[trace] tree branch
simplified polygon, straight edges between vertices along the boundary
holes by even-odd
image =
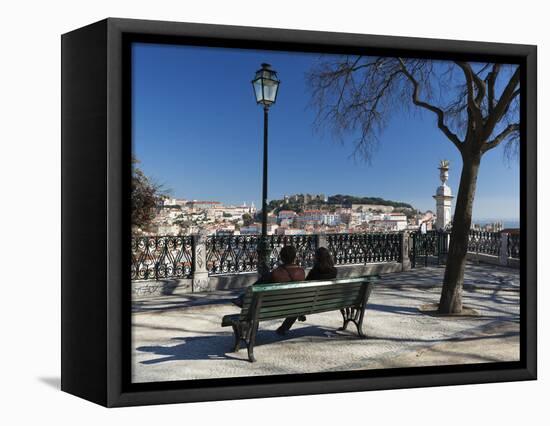
[[[520,67],[518,66],[504,89],[500,98],[494,108],[492,114],[490,114],[486,122],[483,138],[485,140],[490,137],[496,125],[507,111],[511,102],[519,93],[520,88],[516,89],[519,83],[520,71]]]
[[[518,132],[520,127],[518,123],[514,123],[508,125],[505,129],[492,140],[488,142],[483,144],[481,149],[482,153],[484,153],[491,149],[495,148],[497,146],[505,139],[511,134],[515,132]]]
[[[489,74],[487,78],[488,94],[488,111],[489,115],[492,114],[495,106],[495,85],[496,79],[500,70],[500,64],[494,64],[492,70]]]
[[[483,119],[481,111],[481,101],[485,95],[485,85],[473,71],[469,63],[463,62],[454,62],[463,70],[466,80],[468,97],[468,105],[476,124],[476,129],[481,129],[483,124]],[[478,92],[476,96],[474,97],[473,85],[476,84]]]
[[[412,74],[408,71],[404,62],[401,58],[398,58],[401,65],[402,72],[413,85],[412,102],[416,105],[432,112],[436,114],[438,119],[437,123],[438,127],[457,148],[462,153],[462,141],[446,126],[444,121],[445,117],[443,110],[437,107],[419,99],[419,84]]]

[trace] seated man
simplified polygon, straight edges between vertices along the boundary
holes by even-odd
[[[275,283],[281,283],[293,281],[303,281],[305,278],[305,272],[303,268],[295,264],[296,256],[296,249],[292,246],[285,246],[281,249],[280,256],[282,264],[276,268],[260,277],[254,284]],[[232,302],[238,306],[242,307],[242,301],[244,296],[244,292],[236,299]]]
[[[285,246],[281,249],[280,256],[282,264],[260,279],[257,283],[281,283],[293,281],[303,281],[305,278],[305,272],[303,268],[295,264],[296,258],[296,249],[292,246]]]

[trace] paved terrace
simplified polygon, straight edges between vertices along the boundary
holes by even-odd
[[[444,269],[440,267],[421,268],[401,273],[387,274],[376,285],[368,304],[364,328],[368,338],[364,340],[358,339],[353,323],[344,332],[336,331],[341,325],[341,315],[337,311],[309,316],[305,322],[297,322],[284,338],[274,333],[281,321],[261,322],[255,349],[256,363],[247,362],[246,348],[231,354],[233,339],[231,327],[221,328],[221,320],[224,315],[238,312],[239,308],[229,303],[235,292],[217,292],[163,296],[133,301],[133,382],[161,381],[301,373],[434,365],[442,365],[519,360],[519,273],[517,269],[487,265],[468,264],[465,280],[464,304],[478,312],[478,317],[435,317],[419,313],[418,308],[423,305],[438,302]]]

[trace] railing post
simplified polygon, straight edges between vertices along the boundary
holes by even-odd
[[[412,235],[412,260],[411,264],[412,268],[416,268],[416,264],[417,244],[417,232],[414,232]]]
[[[198,292],[208,290],[209,279],[206,261],[206,237],[202,235],[193,235],[193,263],[192,286],[192,292]]]
[[[411,264],[409,256],[409,232],[405,231],[401,233],[401,255],[402,271],[407,271],[411,269]]]
[[[508,237],[509,233],[501,233],[500,236],[500,245],[499,260],[499,264],[504,266],[508,266]]]
[[[317,237],[317,248],[323,247],[328,249],[328,242],[326,236],[326,234],[318,234]]]

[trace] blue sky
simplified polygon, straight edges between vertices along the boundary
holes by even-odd
[[[334,140],[330,134],[317,132],[313,125],[315,112],[309,105],[310,97],[304,75],[320,59],[318,54],[146,44],[134,44],[133,52],[133,151],[145,173],[180,198],[217,200],[227,203],[255,202],[259,206],[261,197],[261,164],[263,128],[263,110],[255,103],[251,83],[252,77],[262,62],[268,62],[277,70],[281,81],[277,102],[269,112],[269,198],[280,198],[284,195],[302,192],[382,197],[388,199],[407,202],[422,210],[435,209],[435,202],[432,197],[439,183],[437,166],[440,159],[449,159],[451,163],[449,184],[456,196],[460,174],[461,161],[458,151],[436,127],[434,116],[429,112],[417,109],[411,114],[397,113],[389,123],[370,163],[353,158],[352,136],[342,144]],[[506,161],[501,146],[483,156],[474,206],[474,218],[479,220],[488,218],[515,219],[519,217],[519,161]]]

